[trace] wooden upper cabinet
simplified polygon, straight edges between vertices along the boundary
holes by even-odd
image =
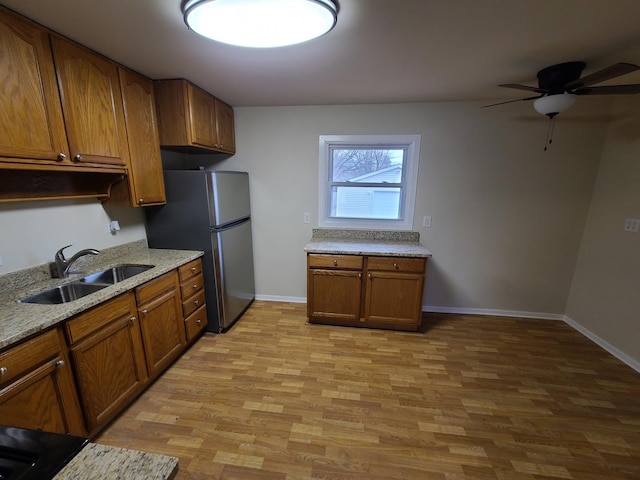
[[[51,39],[58,84],[72,162],[96,165],[120,165],[124,167],[128,164],[128,149],[119,77],[117,64],[106,58],[77,44],[53,34]]]
[[[149,79],[128,69],[120,67],[119,72],[130,158],[130,166],[128,180],[129,196],[133,205],[138,206],[162,204],[166,201],[155,103],[153,82]]]
[[[215,101],[216,123],[218,148],[224,152],[235,153],[235,140],[234,115],[232,107],[216,98]]]
[[[162,146],[184,149],[192,149],[215,152],[235,153],[235,142],[233,109],[207,92],[183,79],[155,81],[155,86],[160,138],[160,142]]]
[[[0,156],[3,161],[31,161],[35,163],[46,161],[69,164],[69,154],[50,46],[48,32],[41,27],[5,9],[0,6],[0,86]]]

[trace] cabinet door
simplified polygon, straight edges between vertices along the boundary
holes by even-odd
[[[232,107],[217,99],[215,99],[215,105],[217,140],[217,148],[225,152],[231,153],[235,153],[235,146],[234,113]]]
[[[124,167],[128,162],[128,150],[117,64],[79,45],[53,35],[51,39],[64,119],[72,160],[77,163],[120,165]]]
[[[69,165],[67,143],[50,47],[48,34],[46,30],[0,7],[0,86],[0,157],[18,159],[59,161]],[[63,155],[67,157],[66,161],[62,161]]]
[[[217,140],[215,111],[215,99],[210,94],[191,84],[187,84],[187,91],[189,106],[189,111],[191,142],[194,144],[211,148],[215,148]]]
[[[359,323],[360,314],[362,275],[360,271],[320,269],[308,269],[308,277],[307,314],[311,323],[322,323],[352,325]]]
[[[153,86],[153,82],[147,78],[124,68],[119,68],[120,83],[122,94],[130,158],[129,188],[132,204],[141,206],[165,203],[165,194],[160,147]]]
[[[27,341],[0,354],[0,424],[32,429],[41,429],[49,432],[85,435],[85,431],[73,380],[59,331],[55,329]]]
[[[421,308],[424,280],[424,275],[417,273],[388,272],[384,271],[370,271],[367,273],[366,286],[364,321],[365,326],[415,331],[419,328],[421,321]]]
[[[71,346],[72,357],[75,365],[79,389],[89,433],[95,433],[118,414],[142,389],[147,379],[143,348],[140,335],[139,323],[133,313],[135,306],[133,293],[122,295],[91,310],[68,322],[77,324],[77,335],[85,335],[87,328],[80,328],[87,325],[101,325],[98,329]]]
[[[179,295],[177,271],[173,271],[136,289],[139,316],[148,370],[151,377],[163,371],[182,351],[186,343],[184,322],[182,314],[182,307]]]

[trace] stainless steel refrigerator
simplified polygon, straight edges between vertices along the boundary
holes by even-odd
[[[148,245],[152,248],[203,250],[203,275],[208,317],[208,324],[205,331],[220,333],[229,328],[242,314],[255,298],[254,273],[248,172],[239,172],[196,170],[166,170],[164,174],[167,201],[165,205],[145,208]]]

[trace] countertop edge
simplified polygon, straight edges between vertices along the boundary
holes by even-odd
[[[432,253],[419,242],[405,242],[377,240],[328,238],[321,238],[313,237],[305,246],[303,250],[306,253],[329,254],[363,255],[374,256],[388,256],[426,258],[432,257]]]

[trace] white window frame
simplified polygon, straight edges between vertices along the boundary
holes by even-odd
[[[412,230],[413,225],[420,151],[421,135],[320,135],[319,140],[319,193],[318,226],[325,228],[371,229],[384,230]],[[397,220],[381,219],[335,218],[330,217],[330,208],[329,204],[331,183],[329,174],[331,161],[330,154],[332,147],[346,148],[363,146],[397,148],[407,148],[407,154],[403,167],[404,173],[402,199],[402,218]]]

